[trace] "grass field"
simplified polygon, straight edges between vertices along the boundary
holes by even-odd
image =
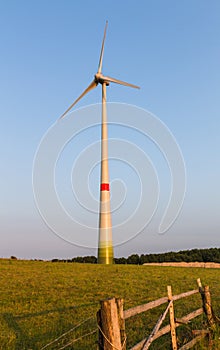
[[[153,300],[166,295],[166,285],[172,285],[173,293],[176,294],[196,288],[196,279],[200,277],[204,285],[208,284],[211,290],[214,310],[219,317],[220,313],[220,270],[214,269],[168,267],[125,265],[118,265],[108,266],[72,263],[56,263],[36,261],[25,261],[0,259],[0,266],[0,350],[38,350],[75,326],[79,326],[55,343],[45,348],[49,350],[62,349],[66,343],[82,336],[86,333],[95,332],[65,348],[68,349],[97,349],[96,313],[99,307],[99,301],[109,297],[120,297],[125,299],[125,309],[143,303]],[[128,339],[128,348],[133,345],[147,335],[155,324],[160,314],[164,309],[164,305],[141,316],[137,316],[127,321],[126,328]],[[200,297],[197,295],[177,302],[177,318],[201,306]],[[181,327],[177,330],[178,336],[183,340],[189,335],[192,329],[201,328],[201,322],[206,321],[201,318],[186,327],[182,332]],[[164,336],[163,340],[153,343],[152,349],[169,349],[170,344],[169,337]],[[217,339],[212,349],[219,349]],[[206,349],[201,344],[196,349]]]

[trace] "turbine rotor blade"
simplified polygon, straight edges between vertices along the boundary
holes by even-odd
[[[102,69],[103,56],[104,52],[104,46],[105,42],[106,34],[108,23],[108,21],[106,21],[106,23],[104,33],[102,44],[100,56],[98,69],[98,73],[101,73]]]
[[[140,87],[126,82],[110,77],[106,76],[102,76],[102,79],[106,82],[111,82],[116,83],[122,85],[123,85],[134,88],[140,89]]]
[[[79,100],[83,98],[86,94],[97,86],[97,84],[94,79],[92,82],[79,97],[73,102],[67,110],[63,113],[59,119],[62,119],[72,108]]]

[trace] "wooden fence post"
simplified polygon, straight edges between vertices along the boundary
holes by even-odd
[[[176,328],[174,314],[174,306],[172,302],[170,305],[169,311],[170,319],[171,338],[172,340],[172,348],[173,350],[177,350],[177,345],[176,332]],[[168,300],[171,301],[172,301],[172,290],[171,286],[167,286]]]
[[[209,289],[209,286],[204,286],[204,289],[202,286],[200,278],[196,280],[198,281],[197,282],[202,299],[203,304],[203,308],[207,318],[208,324],[213,330],[215,327],[215,321],[212,310],[211,301],[211,297]]]
[[[201,280],[200,278],[197,279],[197,283],[199,290],[199,291],[201,294],[203,290]]]
[[[116,300],[118,311],[119,322],[120,332],[121,338],[122,350],[126,350],[126,337],[125,326],[124,311],[123,309],[124,301],[123,299],[117,298]]]
[[[97,322],[99,331],[98,332],[98,350],[102,350],[104,349],[103,338],[101,331],[100,332],[101,326],[101,309],[99,309],[97,313]]]
[[[107,300],[101,301],[101,308],[97,314],[98,323],[99,329],[99,349],[110,350],[122,350],[121,342],[120,325],[120,318],[118,314],[118,305],[121,303],[116,301],[115,297]]]
[[[215,323],[212,310],[211,301],[211,297],[209,289],[209,286],[205,286],[204,289],[204,307],[207,318],[208,323],[211,328],[215,328]]]

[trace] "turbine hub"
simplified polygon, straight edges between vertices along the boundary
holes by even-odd
[[[100,84],[98,83],[103,84],[105,82],[107,87],[108,85],[109,87],[109,82],[105,81],[104,75],[103,77],[102,73],[99,73],[99,72],[95,74],[94,79],[96,84]]]

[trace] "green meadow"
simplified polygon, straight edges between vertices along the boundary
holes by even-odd
[[[214,311],[220,317],[220,270],[215,269],[122,265],[102,266],[104,265],[34,261],[0,259],[0,350],[38,350],[43,348],[48,350],[69,349],[97,349],[97,342],[98,336],[96,320],[96,313],[99,308],[99,301],[111,297],[119,297],[124,299],[124,309],[166,296],[167,285],[172,285],[173,294],[177,294],[197,288],[196,279],[200,277],[203,285],[210,285]],[[148,335],[166,306],[162,306],[146,313],[132,318],[126,321],[127,345],[128,349],[144,337]],[[201,306],[200,294],[175,302],[175,316],[180,317]],[[190,324],[177,329],[178,340],[182,343],[187,341],[190,337],[192,329],[201,329],[206,327],[205,317],[201,316]],[[165,336],[151,345],[151,349],[170,349],[170,336]],[[220,349],[218,342],[218,335],[214,336],[213,349]],[[54,343],[47,345],[64,333],[68,333]],[[206,344],[200,344],[195,349],[206,349]]]

